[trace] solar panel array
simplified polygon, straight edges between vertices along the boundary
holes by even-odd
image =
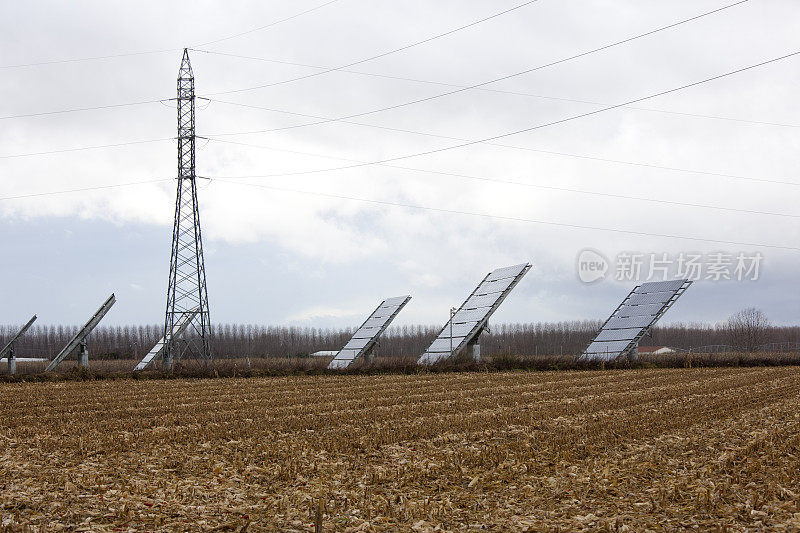
[[[579,359],[583,360],[608,361],[631,355],[638,346],[639,341],[692,283],[690,280],[683,279],[659,282],[648,282],[635,287],[606,321],[594,339],[583,352]]]
[[[143,358],[134,369],[136,371],[144,370],[153,360],[162,355],[165,345],[165,339],[163,336],[156,344]],[[191,322],[197,315],[199,311],[199,306],[192,310],[183,314],[182,318],[178,322],[174,324],[171,338],[175,339],[179,337],[183,334]]]
[[[357,330],[348,342],[329,363],[328,369],[341,369],[346,368],[359,358],[369,353],[375,346],[380,335],[384,332],[391,322],[408,302],[411,298],[409,295],[385,299]]]
[[[497,269],[489,273],[445,325],[432,343],[419,359],[417,364],[433,364],[457,354],[469,344],[475,341],[486,326],[489,318],[508,294],[528,271],[532,266],[526,263]]]

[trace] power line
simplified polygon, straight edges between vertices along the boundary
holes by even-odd
[[[363,167],[391,162],[434,154],[484,143],[565,123],[629,105],[673,93],[713,81],[779,61],[798,55],[800,51],[796,51],[791,53],[778,57],[694,82],[614,105],[525,128],[477,140],[473,140],[445,147],[368,162],[333,168],[302,171],[284,174],[284,176],[312,174]]]
[[[343,120],[399,108],[440,98],[474,89],[561,64],[627,43],[702,18],[745,3],[750,0],[740,0],[733,3],[665,26],[596,48],[515,73],[444,93],[367,112],[341,117]],[[205,96],[217,96],[254,90],[288,83],[347,68],[388,54],[376,56],[331,69],[295,78],[247,88],[209,93]],[[410,45],[414,46],[433,39],[433,38]],[[404,47],[390,52],[391,53],[408,48]],[[295,127],[300,127],[314,124],[306,124]]]
[[[264,107],[212,99],[214,102],[298,116],[323,119],[319,122],[338,122],[354,125],[452,140],[463,140],[463,143],[430,151],[411,154],[389,159],[362,163],[348,166],[271,175],[267,177],[289,176],[343,170],[416,157],[477,144],[483,144],[505,148],[611,163],[702,175],[792,186],[800,185],[795,182],[689,169],[659,165],[546,150],[489,142],[489,141],[562,123],[618,108],[627,107],[627,103],[612,105],[586,113],[512,132],[484,139],[469,140],[456,137],[339,119],[334,119]],[[93,146],[88,146],[19,154],[0,155],[0,159],[6,159],[110,148],[172,140],[172,138],[160,138]],[[673,89],[630,101],[639,102],[715,80],[797,55],[800,51],[786,55]],[[208,137],[214,137],[244,135],[277,131],[288,128],[277,128],[270,130],[261,130],[218,133]],[[118,105],[100,106],[97,109],[105,107],[118,107]],[[154,100],[151,102],[162,102],[165,100]],[[119,105],[139,105],[135,103]]]
[[[646,232],[605,227],[574,224],[499,215],[418,205],[406,203],[386,201],[335,194],[301,190],[258,184],[245,183],[229,181],[225,178],[215,177],[214,182],[286,192],[373,204],[444,213],[494,219],[587,230],[626,234],[640,236],[659,237],[704,242],[750,246],[796,251],[800,251],[800,248],[788,246],[714,239],[681,235]],[[51,191],[4,197],[0,197],[0,201],[82,192],[172,181],[171,178],[79,188],[57,191]]]
[[[537,149],[515,145],[489,142],[485,145],[530,152],[617,164],[701,175],[774,184],[800,186],[797,182],[754,177],[660,165],[591,156],[557,151]],[[361,122],[343,120],[336,122],[389,131],[457,141],[470,141],[468,139],[406,129],[377,125]],[[213,102],[233,105],[247,108],[264,110],[278,113],[317,119],[325,119],[326,117],[300,113],[259,106],[216,100],[210,100]],[[206,137],[215,141],[223,141],[215,137],[237,136],[263,133],[261,130],[255,131],[211,134]],[[248,143],[238,143],[247,146]],[[304,155],[318,155],[308,153]]]
[[[319,76],[361,64],[381,58],[448,36],[517,10],[537,2],[539,0],[529,0],[525,2],[502,11],[445,32],[378,54],[362,59],[322,71],[290,79],[247,88],[224,91],[208,94],[212,96],[216,95],[238,93],[286,84]],[[198,52],[208,52],[205,50],[195,48],[191,49]],[[740,4],[749,0],[740,0]]]
[[[263,30],[299,17],[318,10],[319,10],[340,0],[331,0],[314,7],[290,16],[256,28],[218,39],[202,43],[194,46],[207,46],[239,37]]]
[[[0,155],[0,159],[5,159],[26,157],[46,155],[65,153],[81,151],[101,149],[135,145],[174,140],[174,138],[160,138],[158,139],[154,139],[134,141],[125,142],[103,145],[99,145],[79,147],[64,149],[37,152],[17,154]]]
[[[47,196],[90,191],[116,188],[132,186],[138,185],[171,181],[170,179],[157,179],[153,180],[105,185],[71,189],[56,191],[49,191],[37,193],[32,193],[20,195],[4,197],[0,197],[0,201],[20,199]]]
[[[78,58],[71,58],[18,64],[0,65],[0,69],[5,69],[31,67],[58,64],[84,62],[153,54],[182,51],[183,47],[171,48],[115,54],[100,56],[94,56]],[[248,34],[263,30],[299,17],[317,10],[339,1],[340,0],[330,0],[322,4],[290,16],[256,28],[196,45],[197,46],[205,46],[228,40]]]
[[[407,171],[429,174],[433,174],[475,181],[495,183],[554,191],[602,197],[685,207],[760,215],[793,218],[800,218],[800,215],[785,213],[736,208],[714,205],[660,199],[587,190],[538,184],[521,181],[480,176],[459,173],[393,165],[378,165],[386,168],[390,168]],[[240,142],[210,139],[215,142],[267,149],[282,152],[341,160],[353,162],[362,162],[357,160],[333,156],[302,152]],[[219,176],[218,179],[233,180],[262,178],[267,176],[251,176]]]
[[[321,72],[268,85],[208,94],[215,95],[234,93],[287,83],[331,72],[338,71],[383,78],[453,87],[457,90],[435,95],[421,99],[344,117],[332,118],[280,128],[258,131],[261,133],[306,127],[344,120],[391,110],[471,90],[478,90],[529,97],[603,106],[608,104],[598,102],[534,94],[489,88],[484,86],[503,80],[518,76],[616,46],[723,10],[748,1],[740,1],[648,32],[561,60],[520,72],[478,84],[468,86],[425,80],[347,70],[345,66],[337,67],[326,67],[233,54],[195,48],[193,50],[204,53],[230,57],[272,62],[321,69]],[[736,118],[636,107],[628,107],[635,110],[719,120],[787,127],[800,127],[800,125],[740,119]],[[5,116],[0,120],[67,113],[82,111],[139,105],[149,103],[163,102],[167,99],[117,104]],[[265,26],[219,40],[224,40],[263,29],[323,7],[338,0],[334,0],[312,9]],[[100,59],[179,50],[178,48],[158,51],[134,53],[75,60]],[[384,54],[385,55],[446,35],[445,33]],[[472,23],[473,25],[521,7],[528,4],[523,4],[506,11]],[[382,56],[380,55],[350,64],[359,64]],[[236,103],[217,100],[212,101],[236,105]],[[468,25],[448,33],[468,27]]]
[[[625,39],[590,50],[509,75],[442,93],[406,102],[358,113],[335,118],[265,130],[263,132],[280,131],[318,125],[361,117],[374,114],[397,109],[430,101],[444,97],[483,87],[487,85],[557,65],[592,54],[660,32],[710,15],[743,3],[750,0],[741,0],[735,3],[710,11]],[[210,93],[210,96],[242,91],[237,90],[224,92]]]
[[[651,237],[656,237],[722,244],[749,246],[796,251],[800,251],[799,247],[706,238],[683,235],[646,232],[599,226],[593,226],[549,221],[460,210],[442,208],[405,203],[371,199],[343,195],[302,190],[258,184],[245,183],[221,180],[221,183],[260,188],[276,191],[315,196],[387,206],[477,217],[570,228]],[[211,178],[219,182],[220,178]]]
[[[788,58],[800,54],[798,51],[709,78],[633,100],[542,124],[528,128],[478,140],[471,140],[452,146],[370,162],[366,162],[340,167],[285,173],[279,176],[302,175],[358,168],[366,166],[375,165],[442,152],[483,143],[485,144],[491,141],[563,123],[625,106],[702,84]],[[654,165],[613,160],[553,152],[555,154],[647,167],[732,178],[777,183],[787,185],[798,185],[796,183],[724,174],[665,167]],[[35,156],[78,151],[99,149],[171,140],[171,138],[163,138],[85,147],[21,154],[0,155],[0,159]],[[524,148],[507,145],[500,145],[507,147],[520,149]]]
[[[107,109],[132,106],[136,106],[154,103],[161,103],[166,101],[168,99],[163,99],[159,100],[149,100],[125,103],[111,104],[97,106],[67,109],[21,114],[14,115],[0,116],[0,120],[12,119],[29,117],[46,116],[52,115],[86,111]]]
[[[173,52],[180,50],[180,48],[171,48],[169,49],[164,49],[124,53],[100,56],[94,56],[78,58],[73,58],[35,62],[20,64],[0,65],[0,69],[5,69],[31,67],[58,64],[84,62],[100,60],[113,59],[135,56]]]
[[[685,112],[645,107],[630,106],[625,108],[631,110],[690,117],[750,124],[796,128],[800,128],[800,124],[796,124],[768,121],[752,120],[733,117]],[[608,106],[608,102],[603,102],[538,94],[485,87],[476,87],[475,90],[487,92],[532,98],[598,106]],[[438,81],[404,77],[392,75],[342,69],[339,72],[379,78],[463,89],[469,89],[469,86]],[[290,65],[328,71],[331,67],[248,56],[212,51],[207,51],[206,53],[228,57]],[[247,104],[215,99],[207,99],[210,101],[225,104],[247,106]],[[251,106],[253,107],[283,113],[290,112],[263,107]],[[322,118],[333,121],[338,120],[328,117],[314,117],[310,115],[296,114],[300,116],[307,116],[313,118]]]
[[[471,23],[449,31],[390,51],[340,67],[332,68],[293,80],[289,80],[281,83],[317,76],[330,72],[369,61],[405,50],[457,32],[519,9],[539,0],[530,0],[524,3]],[[63,113],[139,105],[143,104],[161,102],[165,100],[152,100],[140,102],[124,103],[108,105],[33,113],[4,116],[0,120],[58,114]],[[219,42],[262,30],[322,8],[340,0],[331,0],[321,5],[267,25],[213,41],[207,42],[196,46],[203,46]],[[173,51],[177,49],[168,49],[159,51],[143,52],[69,60],[47,62],[42,64],[76,61],[84,61],[96,59],[102,59],[163,52]],[[194,48],[189,48],[194,51],[211,54],[216,52]],[[37,64],[15,65],[18,66],[32,66]],[[0,68],[11,68],[9,66]],[[231,92],[241,92],[237,90]]]

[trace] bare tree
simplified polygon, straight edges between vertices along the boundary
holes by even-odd
[[[214,328],[214,352],[217,357],[254,357],[265,356],[282,357],[308,354],[321,350],[338,350],[350,339],[353,329],[321,329],[280,326],[217,324]],[[684,348],[732,344],[751,350],[767,343],[800,343],[800,326],[770,326],[761,311],[749,308],[718,324],[674,324],[654,328],[643,344]],[[597,320],[548,323],[494,324],[480,338],[482,354],[549,355],[580,353],[595,335],[602,322]],[[151,348],[163,334],[163,324],[131,327],[100,326],[88,337],[92,358],[125,359],[139,357]],[[419,356],[441,330],[441,324],[390,327],[380,341],[377,352],[381,357],[402,356]],[[77,327],[35,325],[17,344],[18,357],[52,357],[66,344]],[[19,329],[20,324],[7,326],[0,324],[0,347]]]
[[[750,352],[756,351],[757,348],[766,342],[770,325],[767,317],[760,309],[753,307],[749,307],[736,313],[729,318],[726,325],[731,340],[731,344]]]

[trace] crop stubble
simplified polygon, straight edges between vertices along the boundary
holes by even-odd
[[[187,380],[30,383],[0,385],[0,452],[3,527],[13,530],[24,524],[57,528],[130,529],[310,530],[318,507],[323,509],[326,530],[460,529],[673,530],[689,527],[747,529],[774,528],[800,530],[800,372],[797,367],[768,368],[652,369],[599,372],[482,373]]]

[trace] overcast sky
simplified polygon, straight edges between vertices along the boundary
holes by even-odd
[[[492,141],[377,165],[335,170],[326,169],[426,152],[530,128],[647,96],[800,51],[800,6],[793,0],[754,0],[622,45],[475,89],[342,121],[286,128],[395,106],[538,67],[722,7],[732,1],[538,1],[451,34],[341,70],[294,81],[289,80],[367,59],[436,36],[522,4],[523,0],[472,1],[462,0],[338,0],[318,8],[325,0],[291,2],[134,2],[2,2],[0,15],[0,118],[0,138],[0,323],[22,323],[35,312],[45,324],[82,324],[113,290],[119,299],[106,324],[143,324],[163,321],[176,183],[175,88],[182,47],[190,47],[198,94],[212,99],[197,101],[198,150],[199,193],[211,314],[215,322],[302,325],[324,327],[355,326],[385,297],[410,294],[414,297],[395,324],[441,324],[490,269],[527,261],[535,266],[494,316],[494,323],[606,318],[633,285],[650,277],[646,263],[638,280],[614,280],[621,254],[668,257],[699,253],[706,269],[715,255],[761,257],[757,280],[697,280],[663,322],[718,322],[746,306],[760,306],[775,324],[800,324],[800,169],[800,55],[643,102]],[[584,248],[599,252],[610,264],[606,279],[587,285],[578,278],[577,257]],[[24,115],[137,102],[149,103],[67,113]],[[119,54],[123,57],[62,62]],[[112,186],[79,193],[60,191]]]

